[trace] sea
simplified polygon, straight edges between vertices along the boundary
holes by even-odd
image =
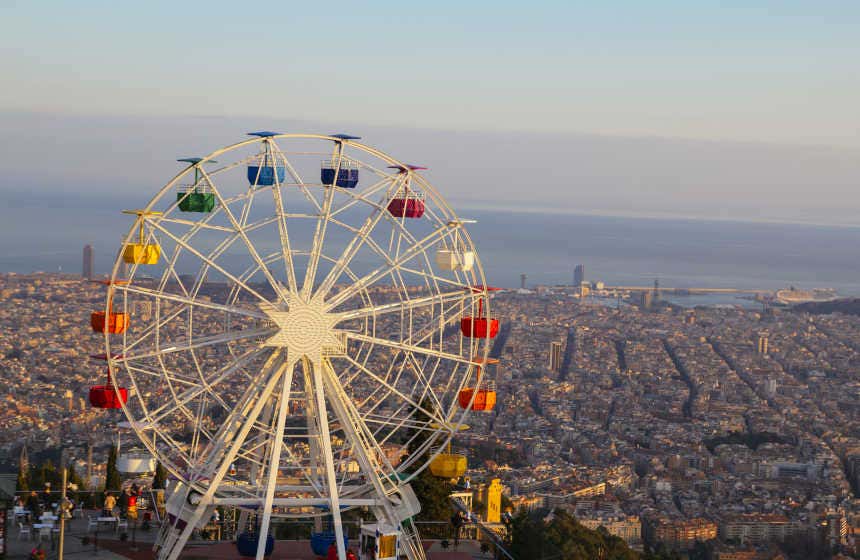
[[[804,288],[834,288],[840,296],[860,296],[860,227],[674,219],[663,219],[469,209],[460,212],[461,217],[477,220],[468,226],[490,285],[509,288],[520,287],[520,274],[527,274],[527,286],[571,284],[574,265],[583,264],[586,279],[611,285],[646,286],[658,279],[661,287],[694,288],[704,287],[757,289]],[[80,273],[82,247],[89,242],[95,248],[97,274],[107,272],[129,222],[117,209],[140,206],[145,200],[127,200],[114,196],[53,196],[37,193],[19,193],[8,196],[6,207],[0,210],[0,272],[29,273],[39,271]],[[732,295],[671,296],[680,305],[736,304],[749,306],[751,301]]]

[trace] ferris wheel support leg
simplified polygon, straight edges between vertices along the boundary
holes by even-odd
[[[424,550],[414,526],[409,531],[403,524],[401,519],[387,500],[387,494],[379,474],[383,470],[376,457],[385,455],[372,438],[368,437],[370,432],[360,415],[338,381],[335,373],[327,362],[325,368],[326,387],[334,411],[344,429],[346,437],[351,444],[363,473],[372,483],[378,497],[382,499],[383,505],[376,510],[377,518],[382,517],[389,525],[402,527],[402,537],[405,541],[405,552],[409,560],[426,560]]]
[[[164,556],[159,556],[165,560],[177,560],[185,544],[212,500],[216,491],[238,453],[247,436],[257,421],[263,408],[268,401],[270,396],[286,368],[282,365],[275,368],[253,407],[242,426],[235,436],[217,469],[210,479],[209,487],[190,517],[186,522],[186,526],[172,544],[168,553]],[[166,547],[162,552],[168,552]]]
[[[334,465],[329,426],[323,383],[322,359],[320,356],[313,364],[313,387],[319,421],[319,435],[321,451],[325,464],[327,488],[335,535],[335,541],[339,560],[346,560],[346,552],[343,540],[343,530],[338,491],[338,485]]]
[[[264,450],[254,450],[250,455],[254,457],[257,461],[252,463],[250,467],[249,478],[249,483],[256,487],[262,487],[260,479],[260,467],[264,462]],[[261,413],[260,420],[261,424],[269,425],[272,421],[274,413],[274,404],[269,398],[269,401]],[[240,510],[238,527],[246,527],[250,516],[248,510]]]
[[[295,364],[291,361],[287,368],[279,401],[277,424],[272,440],[271,456],[268,467],[265,502],[262,519],[258,533],[259,538],[256,556],[256,560],[263,560],[269,531],[272,511],[272,503],[277,483],[278,468],[282,449],[285,425]]]
[[[321,469],[317,459],[320,455],[319,444],[319,437],[316,418],[317,418],[315,400],[312,396],[311,363],[305,358],[303,358],[303,385],[305,393],[306,415],[310,452],[309,459],[309,465],[310,477],[312,481],[320,481],[322,477]],[[322,531],[322,518],[318,516],[314,517],[314,531],[318,532]]]

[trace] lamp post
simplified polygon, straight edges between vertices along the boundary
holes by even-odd
[[[58,555],[58,560],[63,560],[64,550],[65,522],[65,517],[68,510],[69,503],[67,497],[68,471],[67,467],[63,464],[62,473],[62,493],[58,510],[59,516],[59,532]]]

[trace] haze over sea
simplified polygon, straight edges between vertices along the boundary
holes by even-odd
[[[460,217],[477,219],[469,228],[491,284],[503,287],[518,287],[520,273],[528,274],[528,284],[570,284],[574,264],[584,263],[588,280],[601,280],[610,285],[650,285],[657,277],[665,287],[719,287],[779,289],[793,285],[800,288],[830,287],[847,296],[860,296],[860,259],[856,258],[860,241],[860,228],[789,224],[621,217],[480,210],[457,204]],[[30,192],[7,195],[8,206],[0,223],[0,272],[59,271],[80,274],[82,246],[90,242],[95,247],[97,272],[106,274],[129,222],[119,211],[145,202],[114,195],[50,195]]]

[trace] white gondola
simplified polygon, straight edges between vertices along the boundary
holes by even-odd
[[[444,246],[438,249],[435,256],[436,263],[441,269],[454,271],[453,270],[469,271],[474,267],[475,255],[473,251],[462,251]]]
[[[365,524],[361,526],[360,534],[359,553],[359,560],[396,560],[401,557],[400,549],[404,543],[400,542],[401,532],[399,528],[381,523],[376,524]]]
[[[154,472],[156,468],[156,461],[154,457],[147,452],[139,450],[129,450],[131,451],[121,453],[117,458],[117,470],[123,473],[138,474]]]
[[[122,473],[129,474],[141,474],[154,472],[156,468],[156,459],[149,451],[136,447],[127,450],[123,450],[120,435],[123,430],[132,430],[132,423],[127,421],[122,421],[117,423],[117,436],[116,445],[118,454],[116,464],[117,470]]]
[[[468,250],[467,245],[460,240],[459,229],[465,221],[453,221],[448,223],[449,227],[455,228],[451,245],[444,243],[436,250],[435,260],[437,265],[440,269],[453,271],[456,270],[467,272],[473,268],[475,261],[475,255],[474,251]],[[467,222],[474,223],[473,219]]]

